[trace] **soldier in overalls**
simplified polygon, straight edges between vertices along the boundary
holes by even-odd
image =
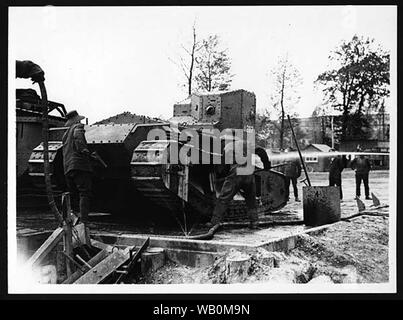
[[[62,138],[63,144],[63,158],[64,172],[68,190],[74,195],[79,194],[79,205],[80,213],[79,218],[85,224],[88,220],[88,216],[90,208],[90,198],[92,187],[92,169],[90,161],[91,155],[86,143],[84,125],[80,121],[85,118],[80,115],[74,110],[66,114],[67,121],[65,125],[68,129]]]
[[[247,208],[247,213],[249,220],[249,228],[254,229],[258,229],[258,218],[256,206],[256,189],[254,171],[254,166],[248,166],[247,160],[245,163],[235,163],[230,165],[229,171],[225,178],[224,182],[218,197],[209,226],[216,225],[222,222],[225,213],[230,202],[237,193],[242,189]],[[236,140],[234,143],[232,142],[226,144],[224,150],[224,156],[231,152],[237,160],[237,154],[242,153],[249,147],[247,142],[243,140]]]

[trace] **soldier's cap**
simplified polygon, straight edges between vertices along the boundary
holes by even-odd
[[[76,110],[72,110],[66,114],[66,118],[67,120],[65,124],[65,126],[71,126],[71,125],[84,119],[85,119],[85,117],[81,115],[80,116]]]

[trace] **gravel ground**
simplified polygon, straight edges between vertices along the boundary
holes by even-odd
[[[315,236],[305,235],[298,240],[296,248],[286,253],[278,252],[269,252],[263,249],[259,249],[249,255],[252,263],[248,269],[248,276],[239,282],[250,283],[367,283],[379,283],[388,282],[389,273],[388,262],[388,216],[363,216],[353,219],[349,222],[341,222],[334,225],[320,234]],[[154,273],[137,281],[141,283],[166,284],[197,283],[231,283],[226,275],[225,257],[217,261],[214,265],[203,268],[192,268],[169,263]]]
[[[316,236],[305,235],[298,240],[296,248],[286,253],[270,253],[262,249],[255,253],[251,254],[251,265],[248,271],[248,277],[241,281],[247,283],[343,283],[381,283],[388,282],[389,276],[388,251],[389,233],[389,208],[383,208],[375,211],[380,216],[363,216],[337,223]],[[213,266],[202,268],[190,268],[169,263],[152,275],[139,280],[142,283],[168,283],[172,284],[189,283],[227,283],[225,259],[217,261]],[[354,199],[355,193],[354,173],[350,170],[346,170],[343,174],[343,191],[345,196],[341,205],[342,217],[349,216],[357,212],[357,207]],[[376,171],[370,173],[370,189],[380,200],[382,204],[388,204],[389,197],[388,182],[389,175],[388,171]],[[327,173],[315,173],[310,175],[312,185],[327,185]],[[285,209],[291,213],[302,217],[302,205],[292,199]],[[264,263],[262,257],[267,255],[274,260],[274,265]],[[372,201],[364,200],[366,207],[370,208]],[[301,195],[303,186],[298,187]]]

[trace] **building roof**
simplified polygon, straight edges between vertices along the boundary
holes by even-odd
[[[322,152],[329,152],[331,149],[332,148],[325,144],[312,144],[308,145],[305,149],[309,148],[309,146],[311,146]]]

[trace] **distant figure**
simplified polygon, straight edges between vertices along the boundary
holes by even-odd
[[[361,181],[363,181],[365,190],[365,195],[367,200],[371,200],[372,199],[369,195],[369,172],[371,169],[371,165],[369,160],[362,155],[359,155],[357,159],[357,157],[352,160],[351,165],[351,169],[355,170],[356,190],[356,199],[360,197],[361,193],[360,194]],[[362,152],[362,149],[359,147],[357,147],[357,152]]]
[[[79,218],[85,224],[88,220],[88,216],[90,208],[90,197],[92,186],[92,169],[90,161],[91,155],[86,143],[84,125],[80,121],[85,118],[80,115],[74,110],[66,114],[67,121],[65,125],[68,129],[62,138],[63,144],[63,158],[64,172],[66,179],[68,190],[74,195],[79,194],[79,205],[80,213]]]
[[[340,191],[340,200],[344,199],[343,198],[342,187],[342,175],[341,175],[343,170],[346,166],[347,160],[345,156],[336,155],[338,156],[332,156],[329,171],[329,186],[338,186]],[[336,150],[332,149],[330,151],[334,152]]]
[[[300,202],[300,200],[298,197],[297,178],[300,177],[301,173],[301,164],[298,158],[294,158],[296,159],[291,159],[284,167],[283,172],[286,178],[286,189],[289,195],[290,182],[292,182],[295,200],[295,201]],[[293,151],[295,151],[291,148],[287,148],[286,152]]]

